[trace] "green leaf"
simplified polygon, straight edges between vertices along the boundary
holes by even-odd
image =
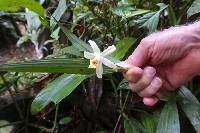
[[[67,47],[62,49],[61,52],[64,54],[69,54],[74,55],[79,57],[83,57],[83,53],[78,50],[78,49],[73,46],[69,46]]]
[[[81,75],[77,75],[71,74],[73,75],[65,74],[61,76],[60,76],[50,83],[41,91],[39,93],[35,98],[32,103],[31,108],[32,115],[33,114],[35,114],[42,110],[43,108],[51,102],[55,103],[56,104],[58,103],[72,92],[86,77],[87,76]]]
[[[10,123],[10,126],[7,126],[0,128],[0,133],[11,133],[13,131],[14,125],[11,125],[13,124],[5,120],[0,120],[0,126],[9,125]]]
[[[116,51],[112,54],[112,58],[113,57],[120,60],[123,59],[126,54],[136,41],[136,39],[131,37],[127,37],[123,38],[121,41],[120,40],[116,46]]]
[[[0,0],[0,10],[13,11],[17,11],[17,8],[20,7],[28,8],[28,9],[33,11],[38,14],[41,18],[41,20],[43,23],[44,24],[47,26],[48,23],[46,19],[44,14],[45,12],[43,8],[39,3],[34,0]]]
[[[179,92],[178,93],[181,98],[181,100],[179,100],[179,103],[182,109],[188,118],[191,124],[192,124],[196,131],[198,133],[200,132],[200,104],[196,97],[184,86],[182,86],[179,90]]]
[[[136,119],[132,118],[131,119],[125,120],[124,123],[125,132],[128,133],[145,133],[146,131],[141,123],[139,123]]]
[[[70,117],[66,117],[62,118],[59,122],[60,125],[66,125],[71,122],[72,118]]]
[[[155,32],[157,30],[158,22],[159,24],[160,13],[168,7],[168,5],[165,5],[161,3],[158,5],[160,6],[160,10],[155,12],[151,12],[146,14],[142,17],[137,20],[137,23],[142,24],[143,27],[147,27],[150,33],[151,32]]]
[[[179,118],[178,112],[176,104],[176,101],[174,97],[171,97],[171,98],[164,107],[161,113],[158,123],[156,133],[180,133],[180,129]]]
[[[169,17],[169,21],[171,26],[175,26],[177,23],[177,21],[175,13],[173,8],[172,5],[169,5],[168,8]]]
[[[194,1],[191,6],[188,10],[187,13],[188,17],[189,17],[196,14],[200,12],[200,0],[194,0]]]
[[[148,130],[148,133],[155,133],[156,131],[156,126],[157,124],[156,123],[155,116],[145,112],[146,113],[142,113],[140,116],[141,119],[140,119],[145,128]]]
[[[62,59],[56,58],[54,59],[49,59],[37,60],[21,62],[9,64],[4,64],[0,65],[0,71],[4,71],[19,72],[42,72],[59,73],[78,74],[93,74],[95,73],[95,69],[88,68],[89,64],[89,60],[83,59]],[[105,69],[104,73],[108,73],[113,72],[113,70],[105,66],[104,71]]]
[[[58,23],[60,22],[57,22],[59,25],[61,29],[68,38],[72,43],[72,45],[81,51],[92,51],[91,47],[86,43],[77,37],[72,33],[71,32],[71,31],[67,29],[67,28],[60,24]]]
[[[128,81],[129,80],[123,79],[119,84],[117,88],[117,90],[130,89]]]
[[[51,29],[54,29],[57,23],[56,21],[59,21],[62,16],[65,12],[67,8],[66,1],[67,0],[60,0],[58,6],[52,15],[50,21],[50,25]]]
[[[112,12],[117,15],[122,17],[122,19],[132,17],[134,16],[143,14],[149,12],[149,10],[140,9],[136,9],[136,8],[130,5],[123,5],[112,9]]]

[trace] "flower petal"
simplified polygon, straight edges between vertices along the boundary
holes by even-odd
[[[103,57],[104,56],[108,55],[112,53],[116,50],[116,47],[113,45],[111,46],[110,46],[101,53]]]
[[[96,68],[96,73],[98,78],[102,78],[103,71],[102,62],[99,62]]]
[[[100,53],[101,52],[99,48],[95,42],[91,40],[87,41],[89,42],[92,48],[94,53]]]
[[[103,64],[111,68],[115,69],[117,66],[115,65],[116,64],[106,58],[102,58],[102,60],[101,60]]]
[[[95,55],[92,53],[84,51],[84,56],[86,59],[90,59],[91,60],[95,58]]]

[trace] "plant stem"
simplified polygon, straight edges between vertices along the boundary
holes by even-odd
[[[29,124],[27,125],[38,129],[39,129],[43,132],[49,133],[53,130],[43,127],[44,126],[39,126],[35,124],[31,123],[33,124]]]
[[[9,92],[12,99],[18,112],[20,119],[24,121],[22,122],[25,122],[25,119],[21,110],[17,102],[16,101],[11,89],[7,83],[2,73],[1,75],[1,79],[2,77],[3,83],[4,83],[6,87]]]
[[[123,112],[127,102],[129,94],[130,94],[130,90],[129,90],[126,96],[124,103],[120,112],[120,114],[118,118],[117,122],[113,131],[113,133],[115,133],[119,124],[120,121],[123,114]]]
[[[57,124],[57,120],[58,114],[59,104],[56,104],[56,108],[54,122],[53,123],[52,132],[56,132],[55,131]]]

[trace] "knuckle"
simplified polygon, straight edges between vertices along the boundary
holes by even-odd
[[[145,89],[150,83],[150,80],[148,79],[142,79],[141,83],[143,87],[144,85]]]

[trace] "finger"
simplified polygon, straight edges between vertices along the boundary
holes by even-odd
[[[157,91],[158,93],[158,91],[162,85],[162,80],[160,78],[156,77],[154,77],[154,78],[148,87],[143,90],[139,92],[138,93],[139,96],[144,97],[148,97],[152,96],[156,94]]]
[[[134,92],[138,92],[142,90],[148,86],[149,86],[149,85],[153,79],[156,73],[156,72],[155,68],[151,67],[145,67],[144,70],[144,72],[142,76],[138,81],[139,82],[133,83],[135,82],[130,82],[129,85],[132,91]]]
[[[141,67],[146,64],[147,61],[149,57],[147,56],[152,54],[149,53],[149,50],[152,45],[151,46],[152,42],[149,38],[146,38],[142,40],[138,46],[134,51],[128,58],[125,62],[127,62],[129,64],[139,67]]]
[[[150,97],[144,97],[143,99],[143,103],[148,106],[154,106],[160,99],[166,91],[167,90],[161,89],[156,93],[156,94]]]
[[[153,97],[144,97],[143,99],[143,103],[148,106],[153,106],[160,100],[155,96],[151,96]]]
[[[124,77],[130,82],[134,82],[135,83],[136,82],[142,77],[143,71],[141,68],[137,67],[133,67],[131,68],[127,71],[128,72],[123,73]]]

